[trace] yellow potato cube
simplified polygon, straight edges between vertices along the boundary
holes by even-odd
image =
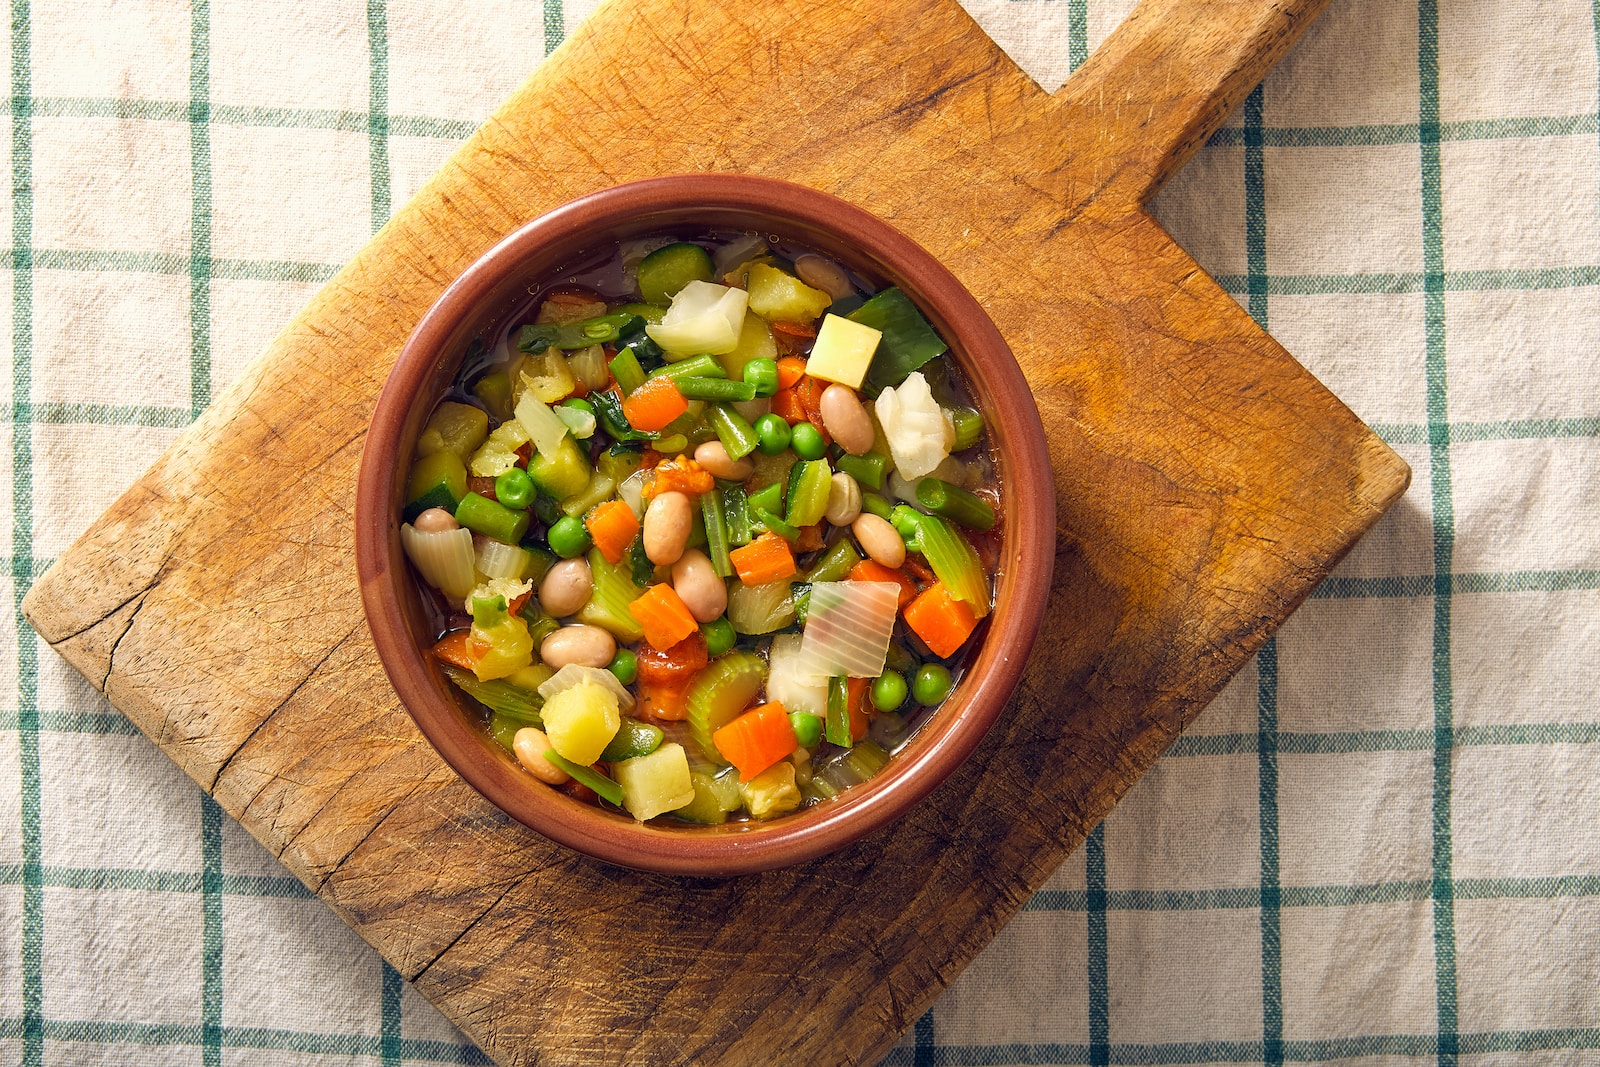
[[[829,313],[824,319],[814,343],[805,372],[812,377],[835,382],[857,390],[863,381],[882,336],[881,331]]]
[[[792,275],[766,263],[755,263],[749,268],[749,308],[768,321],[811,322],[832,304],[833,299],[828,293],[809,287]]]
[[[667,742],[648,755],[620,761],[612,765],[613,777],[623,792],[623,806],[641,823],[662,813],[682,808],[695,799],[695,791],[683,746]]]
[[[774,765],[740,787],[747,808],[754,818],[765,819],[788,813],[798,808],[802,798],[797,786],[794,764],[785,760]]]
[[[554,750],[564,758],[582,766],[589,766],[597,761],[620,727],[620,710],[617,696],[604,686],[586,681],[549,697],[542,711],[546,734]]]

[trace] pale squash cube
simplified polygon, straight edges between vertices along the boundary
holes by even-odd
[[[854,389],[860,388],[882,336],[881,331],[829,313],[824,319],[814,343],[805,371],[812,377],[842,384]]]
[[[806,323],[813,321],[832,304],[833,298],[827,293],[806,285],[794,276],[768,264],[758,262],[751,265],[748,278],[749,308],[768,321],[784,321]]]
[[[758,819],[765,819],[788,813],[798,809],[802,799],[797,784],[794,764],[785,760],[773,765],[746,783],[741,783],[740,789],[751,816]]]
[[[661,814],[683,808],[695,799],[695,791],[684,748],[676,743],[666,743],[647,755],[617,762],[611,765],[613,777],[623,792],[623,806],[637,820],[642,822]]]
[[[618,698],[608,688],[592,682],[586,681],[549,697],[542,711],[545,731],[553,749],[565,759],[582,766],[589,766],[596,762],[620,728],[620,710]]]

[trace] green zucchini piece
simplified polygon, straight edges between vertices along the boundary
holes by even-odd
[[[466,468],[461,458],[451,450],[443,450],[417,460],[409,476],[404,513],[405,521],[411,521],[423,511],[438,507],[453,513],[466,492],[467,480]]]
[[[528,473],[541,492],[559,501],[583,492],[589,485],[591,474],[590,466],[583,451],[569,435],[562,438],[560,445],[551,452],[536,452],[528,464]]]
[[[691,281],[710,281],[713,276],[713,265],[709,252],[697,245],[686,242],[677,242],[654,250],[639,263],[637,274],[641,296],[646,304],[666,304]]]

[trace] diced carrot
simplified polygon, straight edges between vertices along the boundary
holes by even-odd
[[[742,582],[746,585],[760,585],[790,577],[796,573],[795,561],[788,542],[776,534],[767,531],[746,545],[730,552],[730,558]]]
[[[629,504],[619,499],[612,499],[595,507],[584,521],[595,545],[610,564],[617,565],[626,554],[641,527]]]
[[[911,630],[938,656],[947,657],[955,653],[973,632],[978,621],[970,605],[952,597],[944,582],[936,582],[920,594],[902,613]]]
[[[824,543],[821,522],[813,525],[800,528],[800,536],[794,543],[794,550],[802,553],[816,550],[822,548]]]
[[[914,581],[903,571],[886,567],[869,558],[862,560],[852,567],[848,575],[849,580],[868,582],[887,582],[897,584],[900,589],[896,608],[902,609],[918,595],[918,589]]]
[[[791,389],[805,375],[806,365],[804,360],[790,356],[777,360],[778,374],[778,384],[780,389]]]
[[[669,585],[663,583],[652,586],[630,604],[630,611],[644,632],[645,640],[657,650],[666,650],[677,644],[699,628],[697,622],[675,590]]]
[[[467,487],[469,491],[485,497],[490,500],[498,501],[495,491],[496,478],[484,476],[469,475],[467,479]]]
[[[530,587],[528,591],[524,592],[511,600],[508,605],[508,614],[513,616],[520,615],[533,595],[533,589]]]
[[[441,661],[468,670],[474,670],[479,657],[474,655],[470,630],[458,630],[447,635],[433,646],[432,654]]]
[[[692,458],[686,455],[680,454],[660,463],[654,468],[653,477],[647,478],[642,494],[645,499],[651,499],[662,493],[672,491],[681,492],[691,497],[696,497],[710,491],[714,486],[714,477]]]
[[[637,652],[637,676],[641,684],[665,686],[686,686],[697,672],[706,667],[709,661],[708,647],[703,635],[698,630],[665,650],[643,645]]]
[[[865,678],[849,677],[847,681],[847,704],[852,741],[856,742],[865,737],[869,727],[869,714],[866,708],[869,685],[869,680]]]
[[[623,400],[623,411],[633,429],[652,433],[661,430],[688,410],[688,403],[671,379],[663,376],[648,380]]]
[[[808,421],[806,412],[795,391],[792,387],[785,389],[779,389],[772,398],[771,405],[772,412],[782,418],[792,426],[800,422]]]
[[[810,422],[817,427],[825,442],[831,444],[831,437],[825,429],[819,403],[827,384],[806,375],[795,387],[795,393]]]
[[[738,770],[740,780],[746,783],[796,750],[798,742],[787,713],[781,703],[769,702],[745,712],[712,733],[713,746]]]
[[[686,680],[679,684],[650,684],[640,681],[638,685],[638,701],[635,708],[635,716],[647,721],[668,722],[684,721],[687,717],[687,702],[686,695],[690,682]]]

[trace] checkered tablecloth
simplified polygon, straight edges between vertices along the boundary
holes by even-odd
[[[1156,202],[1158,217],[1247,308],[1414,466],[1412,490],[892,1052],[890,1064],[1600,1064],[1600,233],[1600,4],[1583,0],[1335,0],[1321,22]],[[588,4],[546,0],[13,0],[10,26],[4,331],[0,536],[9,530],[8,611],[0,617],[0,1064],[412,1064],[485,1062],[464,1038],[27,630],[15,608],[32,580],[114,499],[586,12]],[[968,0],[968,10],[1047,88],[1067,77],[1132,4],[1091,0]]]

